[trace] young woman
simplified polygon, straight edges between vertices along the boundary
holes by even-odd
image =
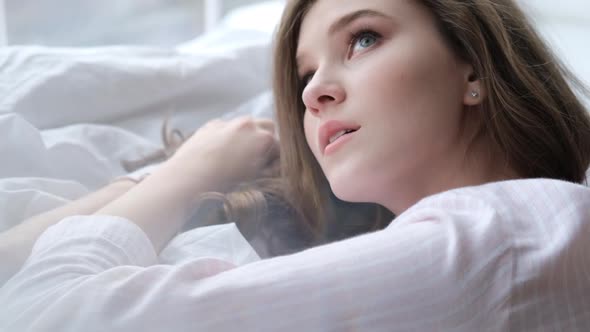
[[[378,227],[387,213],[398,217],[383,230],[307,250],[234,268],[225,261],[202,259],[178,266],[157,266],[156,254],[183,225],[201,192],[230,192],[234,183],[251,181],[275,154],[274,127],[266,120],[241,119],[229,122],[215,121],[196,132],[169,160],[152,175],[92,215],[67,218],[41,235],[23,269],[0,290],[0,326],[7,330],[214,331],[323,331],[327,330],[424,331],[584,331],[590,329],[590,189],[582,185],[590,160],[590,119],[568,83],[577,83],[549,52],[513,1],[406,0],[289,0],[278,32],[275,59],[275,95],[281,147],[281,180],[286,185],[278,195],[310,229],[329,229],[358,206],[367,220]]]

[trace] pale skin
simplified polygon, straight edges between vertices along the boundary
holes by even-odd
[[[518,177],[497,154],[485,138],[474,139],[474,129],[479,120],[477,109],[487,94],[481,81],[475,76],[471,65],[458,59],[445,44],[427,10],[410,1],[372,0],[319,0],[303,20],[297,52],[300,76],[308,83],[302,95],[305,106],[304,124],[306,139],[336,195],[346,201],[379,203],[398,215],[423,197],[454,188]],[[209,123],[195,133],[175,154],[147,179],[98,208],[93,214],[120,216],[134,222],[144,231],[158,252],[184,226],[192,212],[199,194],[210,191],[226,192],[236,183],[254,179],[278,156],[273,121],[242,118],[227,122],[216,120]],[[330,120],[345,121],[361,128],[348,141],[328,156],[324,154],[318,133],[322,125]],[[30,233],[29,244],[44,230],[44,226]]]
[[[5,280],[18,271],[25,261],[38,237],[49,227],[69,216],[82,215],[111,215],[126,218],[137,224],[151,240],[158,253],[172,237],[181,230],[192,214],[200,194],[211,191],[226,192],[235,184],[257,178],[278,160],[278,143],[276,139],[274,123],[268,119],[255,119],[244,117],[228,121],[213,120],[202,127],[167,161],[152,174],[138,184],[132,181],[117,181],[74,202],[28,219],[17,226],[0,234],[0,259],[3,263],[0,280]]]
[[[177,152],[150,176],[123,195],[94,214],[101,215],[111,215],[123,217],[136,223],[151,240],[158,253],[172,237],[181,230],[193,212],[200,194],[207,192],[227,192],[233,185],[254,179],[278,157],[278,143],[274,134],[274,123],[270,120],[257,120],[250,118],[240,118],[226,122],[216,119],[202,127],[179,148]]]
[[[297,53],[298,71],[302,80],[307,83],[302,96],[306,109],[304,117],[305,134],[309,145],[324,172],[336,196],[346,201],[379,203],[398,215],[424,197],[454,188],[513,178],[515,174],[484,137],[474,138],[479,119],[478,108],[487,93],[471,66],[453,54],[442,38],[429,11],[414,1],[368,0],[320,0],[314,4],[302,22]],[[361,129],[349,135],[346,142],[330,153],[324,153],[319,131],[328,121],[340,121]]]
[[[459,60],[446,46],[427,10],[410,1],[370,0],[321,0],[312,7],[303,22],[298,53],[301,73],[315,72],[302,96],[307,109],[305,116],[305,134],[308,143],[323,169],[335,194],[345,200],[380,203],[399,214],[421,198],[448,189],[510,178],[514,175],[505,163],[489,156],[490,146],[485,140],[472,142],[472,125],[478,118],[467,113],[470,106],[478,106],[486,95],[482,83],[474,75],[472,66]],[[273,135],[274,127],[270,120],[241,119],[229,122],[215,121],[200,129],[154,174],[122,196],[100,210],[95,214],[121,216],[134,222],[145,231],[158,251],[180,230],[191,213],[198,194],[208,191],[227,191],[231,184],[255,178],[276,155],[277,143]],[[343,117],[362,126],[355,137],[328,158],[318,150],[318,130],[327,117]],[[354,45],[354,53],[350,56],[350,30],[355,22],[360,30],[376,29],[383,38],[374,44]],[[358,11],[367,9],[379,14],[355,15]],[[362,20],[341,20],[352,15]],[[331,28],[339,21],[343,22],[339,29]],[[474,98],[471,91],[478,91],[478,97]]]

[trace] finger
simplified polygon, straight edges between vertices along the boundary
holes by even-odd
[[[271,157],[267,162],[265,166],[263,166],[259,174],[260,177],[275,177],[280,175],[280,158],[279,156],[276,152],[272,151],[269,153],[272,155]]]
[[[276,155],[278,156],[272,160],[269,164],[268,168],[272,169],[273,170],[278,170],[280,167],[280,156]]]
[[[280,175],[280,163],[277,161],[268,166],[267,166],[260,171],[259,176],[261,178],[267,178],[276,177]]]
[[[256,121],[256,125],[260,128],[273,134],[274,135],[276,130],[276,126],[273,120],[269,119],[257,119]]]
[[[280,154],[280,149],[278,140],[274,137],[273,140],[271,144],[270,143],[267,152],[267,159],[269,163],[279,158]]]

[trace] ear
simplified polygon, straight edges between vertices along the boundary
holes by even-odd
[[[487,94],[485,90],[481,80],[474,71],[472,65],[467,65],[465,73],[465,86],[463,102],[465,106],[475,106],[480,105],[485,98]]]

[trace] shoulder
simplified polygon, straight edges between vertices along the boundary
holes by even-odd
[[[562,181],[542,179],[531,179],[500,182],[474,187],[462,188],[427,197],[410,208],[391,223],[388,230],[392,233],[407,233],[414,228],[428,228],[430,232],[418,240],[431,246],[433,255],[438,253],[437,276],[443,277],[446,271],[451,285],[477,285],[466,291],[468,295],[477,293],[504,317],[510,316],[510,326],[522,327],[537,323],[541,326],[552,326],[567,321],[585,321],[588,310],[588,298],[580,295],[589,293],[587,278],[581,278],[590,267],[590,241],[590,188]],[[555,310],[555,303],[568,303],[565,310]],[[416,256],[415,261],[420,262],[424,258]],[[531,316],[540,318],[531,321]]]
[[[455,189],[425,198],[400,215],[392,224],[407,224],[428,221],[454,228],[474,231],[478,233],[496,234],[506,238],[519,238],[532,236],[540,241],[558,233],[573,233],[589,227],[590,221],[590,188],[579,184],[549,179],[525,179],[497,182],[478,186]]]
[[[582,210],[590,204],[590,188],[584,185],[551,179],[524,179],[490,183],[478,186],[460,188],[433,195],[425,198],[407,210],[404,214],[415,214],[425,209],[443,209],[449,212],[471,212],[475,215],[482,211],[492,211],[499,216],[511,219],[519,215],[542,216],[546,218],[563,210]]]

